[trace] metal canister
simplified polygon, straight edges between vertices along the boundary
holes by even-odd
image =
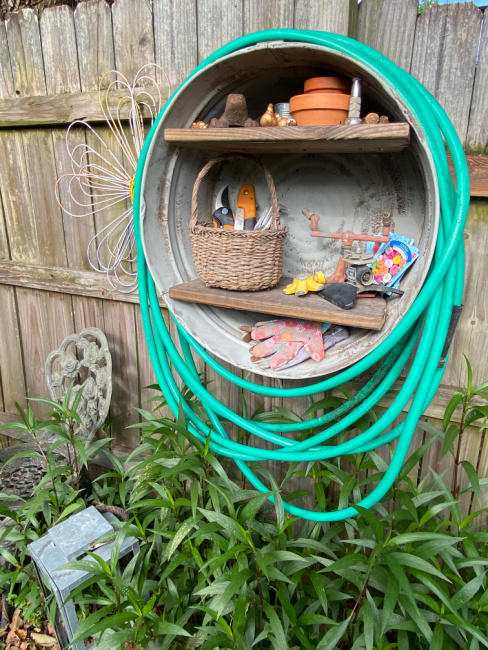
[[[282,103],[278,103],[274,105],[274,109],[275,113],[278,113],[281,117],[290,118],[292,117],[290,113],[290,106],[288,102],[284,102]]]

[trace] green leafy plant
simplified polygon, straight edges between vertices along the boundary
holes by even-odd
[[[52,623],[54,614],[54,602],[47,610],[27,548],[28,544],[45,534],[47,530],[72,514],[86,507],[86,501],[90,498],[80,484],[81,471],[111,439],[107,438],[89,444],[80,436],[76,434],[76,425],[80,420],[77,409],[81,395],[81,389],[73,400],[69,389],[62,403],[49,400],[35,400],[46,404],[51,410],[43,421],[37,419],[29,404],[25,410],[15,403],[22,422],[4,424],[0,429],[14,429],[21,432],[26,440],[31,440],[32,445],[27,445],[26,449],[8,458],[3,465],[3,471],[14,461],[25,458],[36,458],[42,461],[46,472],[33,490],[32,497],[28,500],[0,493],[0,515],[7,518],[8,525],[0,530],[0,554],[4,560],[0,566],[0,584],[9,586],[8,602],[23,610],[24,620],[36,622],[48,616]]]
[[[153,400],[154,411],[141,410],[141,444],[123,462],[111,453],[112,469],[96,479],[93,487],[97,501],[123,508],[131,518],[119,525],[110,562],[105,563],[93,554],[67,566],[87,570],[93,577],[72,595],[82,620],[76,639],[96,637],[98,650],[121,648],[125,650],[202,648],[320,650],[467,649],[488,647],[488,604],[486,576],[488,561],[488,532],[479,527],[486,509],[463,515],[458,496],[481,493],[487,484],[458,460],[463,470],[452,483],[450,476],[426,470],[418,485],[410,475],[430,446],[439,440],[456,461],[459,441],[469,424],[483,421],[486,384],[473,388],[468,368],[468,386],[452,399],[441,430],[424,421],[425,441],[407,461],[393,488],[372,511],[357,506],[358,518],[333,524],[310,522],[289,516],[283,508],[282,496],[292,503],[304,498],[314,501],[316,509],[331,510],[357,502],[384,475],[389,461],[375,452],[304,465],[292,464],[283,479],[277,482],[267,469],[256,466],[272,489],[264,495],[235,480],[225,459],[217,458],[188,431],[183,414],[175,421],[162,416],[166,404],[160,397]],[[269,421],[299,418],[340,405],[337,397],[327,396],[300,416],[282,407],[270,415],[258,408],[252,417]],[[128,535],[139,539],[140,553],[117,566],[121,544]],[[40,508],[23,534],[36,536],[46,525]],[[362,430],[377,418],[372,411],[354,425]],[[457,405],[462,411],[460,423],[452,422]],[[448,428],[457,426],[456,437]]]

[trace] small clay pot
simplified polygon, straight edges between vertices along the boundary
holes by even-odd
[[[305,81],[304,86],[304,91],[306,94],[313,93],[327,93],[346,94],[350,94],[351,90],[351,81],[349,80],[338,77],[314,77],[316,78],[311,78]]]
[[[290,99],[290,112],[292,116],[296,121],[298,126],[338,125],[339,124],[344,124],[348,115],[350,96],[345,94],[331,93],[309,93],[295,96]]]

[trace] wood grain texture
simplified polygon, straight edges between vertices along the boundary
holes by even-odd
[[[123,294],[112,287],[105,275],[98,272],[43,265],[34,265],[4,260],[0,262],[0,284],[22,287],[92,298],[135,304],[139,304],[139,297],[138,292]],[[160,304],[164,306],[164,301],[160,297]]]
[[[291,278],[282,278],[276,287],[263,291],[254,292],[242,291],[228,291],[221,289],[206,287],[199,278],[170,288],[169,294],[172,299],[227,308],[270,314],[280,317],[286,317],[332,323],[348,326],[378,330],[382,328],[386,318],[386,301],[381,297],[359,299],[351,310],[343,310],[330,303],[312,292],[305,297],[283,294],[283,288],[291,282]]]
[[[16,300],[16,290],[12,287],[0,287],[0,307],[1,321],[0,352],[0,400],[2,409],[15,410],[15,400],[25,407],[25,395],[26,391],[22,355],[22,345],[20,337]],[[4,261],[10,258],[10,249],[4,210],[13,207],[14,211],[18,209],[19,197],[12,194],[14,189],[7,184],[4,174],[10,177],[16,170],[10,168],[11,160],[0,155],[0,258]],[[0,21],[0,98],[9,97],[14,94],[14,85],[11,67],[5,22]],[[19,135],[1,133],[0,138],[0,152],[7,152],[13,149],[21,154],[21,139]],[[17,219],[21,215],[17,212]]]
[[[382,125],[372,125],[364,124],[352,126],[344,125],[305,127],[265,127],[230,129],[165,129],[164,136],[167,142],[189,147],[203,148],[221,152],[262,153],[286,153],[290,154],[307,152],[320,153],[397,152],[408,146],[410,129],[408,123],[393,123]]]
[[[155,49],[155,62],[161,66],[166,74],[159,75],[158,80],[161,86],[165,88],[167,84],[166,75],[169,77],[171,88],[174,91],[192,71],[197,66],[197,34],[196,5],[195,0],[153,0],[153,10]]]
[[[12,67],[12,72],[14,81],[15,95],[19,96],[36,95],[46,95],[45,77],[42,68],[36,64],[39,60],[39,54],[41,47],[37,13],[32,9],[24,9],[10,15],[6,22],[8,42]]]
[[[113,33],[116,69],[124,74],[128,79],[132,79],[141,66],[155,61],[152,4],[152,0],[144,0],[137,2],[130,0],[116,0],[112,6]]]
[[[415,33],[418,7],[418,0],[362,0],[358,9],[358,40],[374,48],[389,58],[395,63],[409,72],[410,68]]]
[[[79,68],[76,44],[76,38],[73,38],[74,32],[74,22],[73,11],[66,4],[45,9],[41,15],[41,32],[44,60],[44,67],[46,82],[47,94],[69,93],[81,90],[79,78]]]
[[[477,53],[478,49],[482,12],[470,2],[432,6],[418,17],[411,68],[411,72],[436,98],[447,112],[463,144],[466,143],[469,112],[474,80]]]
[[[10,255],[7,232],[5,222],[4,211],[0,191],[0,261],[9,259]]]
[[[14,95],[13,81],[12,77],[10,55],[8,45],[6,27],[6,23],[0,20],[0,98],[11,97]]]
[[[284,28],[293,28],[294,22],[294,0],[276,0],[272,2],[263,2],[260,0],[243,0],[244,33],[246,34],[264,30]]]
[[[484,17],[484,21],[480,45],[472,100],[470,109],[468,131],[466,143],[469,147],[477,149],[488,147],[488,123],[486,105],[486,99],[488,95],[488,10],[485,8]]]
[[[15,127],[61,125],[68,124],[77,119],[84,120],[91,123],[105,123],[106,119],[99,104],[99,94],[97,89],[90,92],[80,92],[56,94],[48,96],[39,96],[35,95],[23,98],[6,99],[0,100],[0,127]],[[114,90],[112,95],[115,102],[127,94],[123,91]],[[167,94],[168,83],[165,83],[162,88],[162,92]],[[122,111],[122,119],[128,119],[128,115]],[[143,108],[143,114],[147,115],[147,111]],[[96,88],[98,89],[98,74]]]
[[[140,420],[138,413],[129,409],[139,403],[140,396],[139,371],[139,347],[146,344],[142,341],[138,342],[135,312],[134,305],[113,302],[104,304],[104,314],[107,337],[116,353],[114,364],[114,373],[118,376],[113,388],[114,414],[118,410],[125,413],[114,425],[121,443],[130,446],[135,446],[139,439],[139,433],[133,429],[124,428]],[[117,69],[124,73],[128,79],[132,79],[140,67],[155,60],[152,4],[151,0],[135,3],[130,0],[116,0],[112,6],[113,32],[113,44]],[[120,151],[116,149],[113,141],[108,140],[116,155],[120,157]],[[105,223],[110,216],[108,211],[102,217]],[[119,215],[122,206],[118,204]],[[110,40],[108,32],[105,37]]]
[[[16,259],[63,266],[67,263],[65,240],[61,212],[56,202],[53,190],[56,177],[53,142],[50,130],[32,129],[21,134],[24,157],[22,175],[29,193],[25,198],[28,210],[20,216],[22,223],[28,227],[35,236],[31,242],[25,235],[9,228],[9,240],[20,240],[29,254],[29,258],[20,250]],[[59,344],[73,329],[72,303],[70,296],[60,295],[55,298],[44,292],[31,292],[18,289],[17,294],[17,305],[23,351],[26,389],[29,396],[47,396],[47,389],[43,370],[47,354]],[[44,93],[48,90],[44,69],[45,58],[49,56],[49,48],[41,42],[38,19],[32,10],[25,10],[17,16],[18,20],[7,27],[11,59],[16,62],[13,70],[16,76],[14,84],[21,94]],[[43,23],[49,26],[51,11],[43,13]],[[36,406],[35,411],[39,414],[43,410]],[[33,92],[26,84],[31,83],[34,87]],[[41,370],[37,367],[42,357]],[[34,68],[29,73],[26,68]]]
[[[467,155],[466,160],[468,167],[470,186],[470,197],[488,197],[488,155],[475,155]],[[455,185],[456,185],[453,162],[451,157],[448,156],[449,169]]]
[[[79,66],[79,72],[81,91],[88,91],[95,90],[92,79],[99,79],[109,71],[115,69],[115,59],[112,39],[105,36],[112,33],[112,15],[110,7],[104,0],[90,0],[78,4],[74,14],[74,18]],[[109,75],[105,79],[104,88],[108,85],[114,77]],[[91,104],[98,104],[97,100],[93,97]]]
[[[197,0],[198,49],[198,61],[199,63],[216,50],[223,45],[243,35],[243,0]]]
[[[20,337],[15,290],[11,287],[0,286],[0,307],[2,335],[0,337],[0,375],[2,382],[3,408],[8,411],[15,411],[15,401],[25,406],[26,385],[25,385],[22,349],[22,342]]]
[[[296,29],[311,30],[320,30],[353,37],[356,37],[357,21],[357,2],[354,0],[295,0],[295,11],[294,26]]]
[[[45,376],[45,362],[50,351],[57,348],[67,335],[74,331],[73,315],[71,309],[71,300],[69,296],[58,294],[18,288],[17,293],[18,312],[22,342],[27,394],[28,397],[49,397]],[[35,403],[33,408],[37,416],[45,412],[45,408]]]
[[[479,199],[471,202],[469,210],[468,220],[465,230],[466,259],[465,266],[465,289],[463,299],[463,309],[450,350],[449,358],[443,379],[443,383],[452,386],[462,386],[466,384],[467,378],[467,373],[464,355],[469,359],[473,367],[473,382],[478,383],[486,380],[488,376],[488,289],[486,281],[486,252],[488,245],[488,204],[486,200]]]
[[[133,448],[137,446],[139,439],[139,433],[134,429],[127,429],[126,427],[139,421],[139,414],[133,409],[139,402],[138,354],[137,349],[137,334],[134,311],[134,306],[115,302],[107,301],[103,307],[105,331],[109,348],[112,354],[112,383],[113,387],[110,417],[118,419],[113,423],[113,429],[117,434],[117,442]]]

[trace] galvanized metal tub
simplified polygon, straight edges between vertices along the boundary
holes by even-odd
[[[152,140],[143,172],[141,191],[141,227],[144,250],[149,268],[158,287],[176,318],[209,352],[241,369],[273,377],[293,379],[323,376],[337,371],[361,359],[388,336],[414,301],[423,283],[433,255],[439,219],[439,197],[434,163],[418,124],[394,89],[349,57],[320,46],[298,43],[270,42],[240,50],[203,69],[182,86],[169,105]],[[418,260],[402,281],[403,298],[389,302],[386,322],[381,332],[353,329],[349,339],[329,350],[321,364],[310,361],[280,372],[258,369],[250,360],[249,345],[241,341],[239,327],[267,319],[261,314],[210,307],[171,300],[168,295],[169,287],[195,278],[188,231],[192,186],[199,171],[214,152],[168,145],[164,140],[163,129],[189,127],[197,119],[206,121],[223,113],[227,93],[240,92],[246,96],[250,117],[257,118],[269,104],[283,101],[300,91],[305,79],[323,74],[325,70],[363,79],[364,104],[399,121],[407,121],[411,127],[411,144],[400,153],[367,153],[262,155],[261,159],[271,172],[277,188],[278,200],[289,208],[284,221],[290,231],[285,247],[283,273],[288,276],[320,268],[328,274],[333,272],[340,253],[340,244],[332,240],[310,238],[308,223],[301,214],[302,207],[307,207],[321,215],[321,229],[330,231],[349,230],[371,234],[380,231],[382,212],[392,212],[394,232],[413,238],[420,251]],[[217,190],[227,183],[236,191],[245,182],[254,182],[258,202],[262,207],[268,200],[265,180],[252,165],[230,164],[221,168],[203,198],[210,212]],[[236,195],[231,194],[231,202],[235,205]]]

